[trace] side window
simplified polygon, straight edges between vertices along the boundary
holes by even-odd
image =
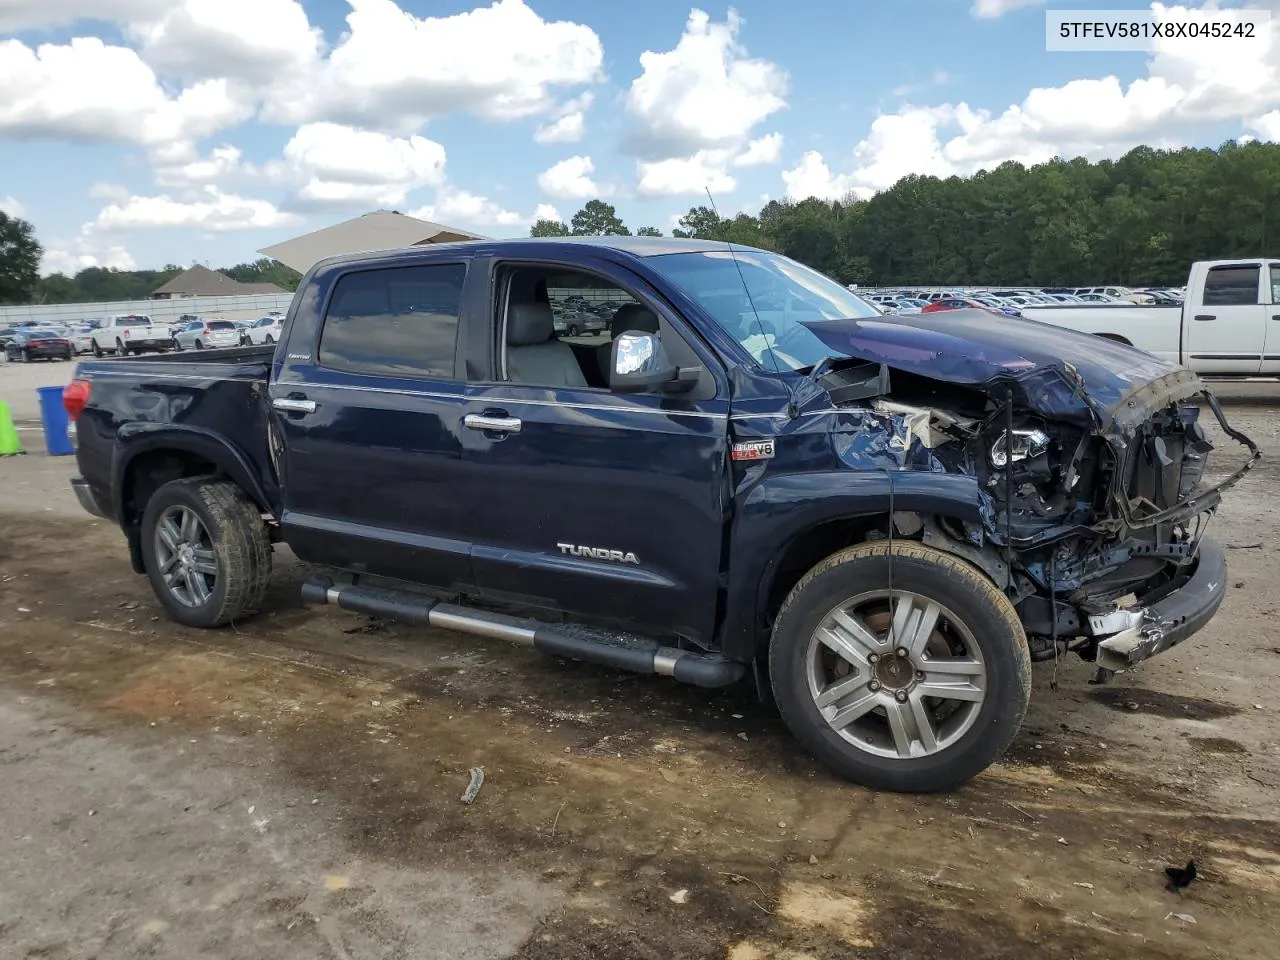
[[[1273,262],[1270,266],[1271,304],[1280,304],[1280,264]]]
[[[1210,269],[1206,278],[1203,300],[1204,306],[1254,305],[1259,303],[1258,291],[1260,268],[1257,264],[1214,267]]]
[[[539,386],[589,388],[608,391],[613,334],[627,330],[657,332],[671,361],[682,368],[703,365],[697,353],[665,319],[626,290],[600,276],[551,267],[513,267],[507,272],[504,305],[505,315],[499,318],[504,342],[504,369],[508,381]],[[715,379],[708,371],[696,387],[681,396],[687,399],[708,399],[715,396]]]
[[[323,324],[317,360],[322,366],[381,376],[453,378],[461,297],[467,267],[463,264],[434,264],[419,266],[374,269],[344,275],[336,283]]]

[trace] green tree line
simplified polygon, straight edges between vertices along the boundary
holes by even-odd
[[[846,283],[883,286],[916,284],[1069,286],[1111,283],[1146,285],[1184,282],[1191,261],[1269,255],[1280,236],[1280,145],[1231,141],[1216,149],[1157,150],[1140,146],[1116,161],[1054,160],[1029,168],[1011,161],[968,178],[909,176],[870,199],[771,201],[755,215],[720,216],[708,206],[694,206],[680,220],[675,236],[717,239],[779,251]],[[143,298],[183,269],[175,264],[153,272],[90,268],[73,275],[38,276],[41,248],[29,222],[0,213],[0,303],[62,303]],[[632,235],[611,204],[594,198],[566,223],[540,219],[530,230],[532,236]],[[265,257],[222,270],[235,279],[296,289],[299,274]],[[655,227],[639,227],[634,235],[662,236]]]
[[[771,201],[756,215],[720,216],[707,206],[696,206],[683,216],[673,235],[729,241],[779,251],[843,282],[885,286],[914,284],[1067,286],[1112,283],[1146,285],[1183,283],[1193,260],[1269,256],[1280,237],[1280,145],[1229,142],[1218,149],[1157,150],[1140,146],[1116,161],[1054,160],[1028,168],[1012,161],[967,178],[911,175],[866,201],[849,194],[840,200]],[[539,220],[532,235],[630,234],[610,205],[593,199],[567,224]],[[657,233],[651,227],[635,233]]]

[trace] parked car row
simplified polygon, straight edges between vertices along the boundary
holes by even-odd
[[[928,311],[974,307],[992,310],[1013,316],[1021,316],[1022,310],[1029,307],[1078,306],[1086,304],[1105,304],[1113,306],[1140,305],[1181,305],[1186,288],[1146,288],[1138,289],[1115,285],[1075,288],[1028,288],[993,290],[954,289],[925,291],[909,289],[858,291],[888,314],[913,314]]]
[[[70,349],[69,359],[77,355],[92,353],[97,357],[186,349],[226,348],[247,345],[270,345],[278,342],[284,318],[283,311],[274,311],[254,320],[233,320],[189,314],[180,316],[176,322],[156,321],[144,314],[123,314],[108,318],[89,318],[75,323],[55,324],[31,320],[0,327],[0,349],[7,360],[61,359]]]
[[[0,328],[0,346],[7,360],[50,359],[70,359],[76,355],[91,352],[91,330],[85,323],[63,325],[41,324],[37,321],[25,321],[12,326]],[[71,355],[63,357],[68,348]]]

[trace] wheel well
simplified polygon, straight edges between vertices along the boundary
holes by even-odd
[[[161,450],[141,454],[129,463],[122,481],[122,523],[127,527],[138,527],[147,503],[156,490],[173,480],[218,474],[218,467],[211,461],[191,452],[174,450]]]
[[[1094,336],[1131,346],[1133,345],[1131,341],[1121,335],[1108,333],[1098,333]]]
[[[779,610],[791,591],[803,576],[823,559],[843,549],[868,540],[875,534],[886,535],[888,530],[888,517],[884,515],[851,517],[827,521],[796,536],[784,546],[766,572],[759,596],[761,622],[765,628],[763,636],[767,637]]]

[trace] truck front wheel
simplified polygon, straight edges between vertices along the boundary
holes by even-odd
[[[146,505],[142,519],[141,542],[144,565],[155,594],[172,619],[189,627],[216,628],[255,611],[270,581],[272,553],[268,535],[259,510],[235,484],[209,477],[170,481],[155,492]]]
[[[844,550],[819,563],[792,589],[775,622],[769,649],[771,684],[782,717],[797,740],[839,775],[868,787],[906,792],[950,790],[975,776],[1003,754],[1019,729],[1030,699],[1031,667],[1026,638],[1013,606],[993,583],[967,562],[919,543],[899,541],[893,545],[892,566],[888,541],[875,541]]]

